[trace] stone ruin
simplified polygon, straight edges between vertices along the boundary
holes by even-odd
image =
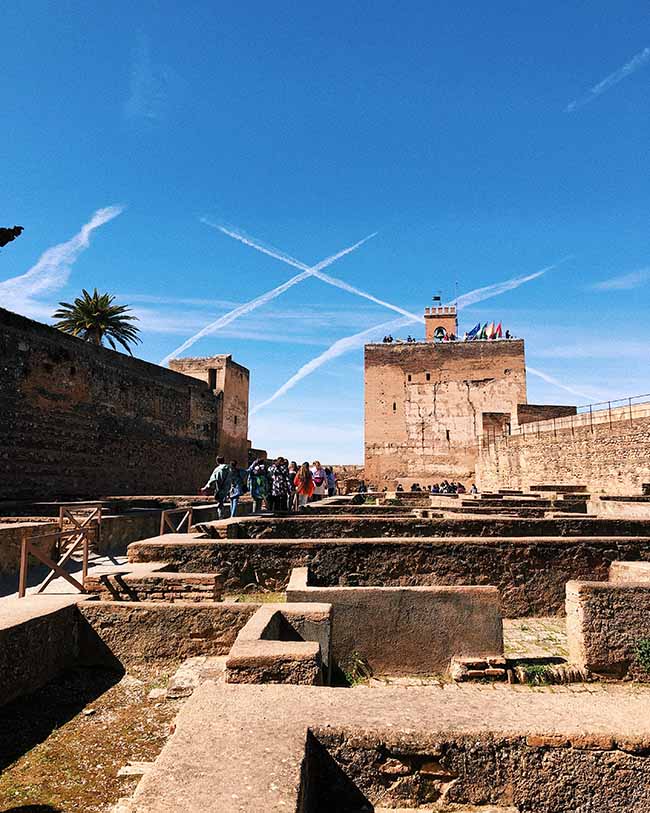
[[[190,529],[132,539],[125,548],[118,518],[107,523],[101,549],[118,559],[89,569],[82,594],[58,591],[0,600],[0,696],[5,710],[63,679],[69,669],[117,670],[128,675],[142,665],[169,676],[157,696],[161,705],[176,703],[172,733],[146,765],[125,757],[125,770],[139,781],[111,807],[117,813],[161,813],[165,811],[403,811],[407,810],[554,813],[561,811],[647,811],[650,788],[650,544],[645,498],[604,500],[578,485],[539,486],[530,492],[496,492],[470,496],[376,493],[357,506],[349,496],[326,499],[294,515],[249,515],[222,521],[196,511]],[[530,629],[553,628],[551,644],[531,640]]]

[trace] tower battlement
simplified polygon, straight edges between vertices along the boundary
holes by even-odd
[[[426,307],[424,313],[427,341],[441,340],[445,336],[458,336],[458,326],[457,309],[455,305]]]

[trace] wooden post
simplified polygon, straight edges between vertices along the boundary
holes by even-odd
[[[24,530],[21,535],[21,549],[20,562],[19,585],[19,598],[25,597],[26,593],[28,566],[28,543],[26,533]]]
[[[89,538],[88,534],[84,534],[83,541],[83,549],[82,572],[82,583],[85,588],[85,581],[87,577],[88,571],[89,547]]]

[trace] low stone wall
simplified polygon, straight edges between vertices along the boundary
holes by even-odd
[[[18,697],[34,692],[61,672],[75,663],[78,649],[77,644],[76,606],[73,599],[41,596],[33,599],[5,599],[0,604],[0,706]]]
[[[566,603],[568,643],[570,659],[573,663],[593,674],[616,678],[631,677],[650,682],[650,672],[642,667],[636,660],[636,648],[643,639],[650,640],[650,583],[630,582],[614,582],[602,583],[571,581],[566,585]]]
[[[130,543],[156,535],[159,531],[161,511],[157,510],[137,510],[124,514],[102,516],[101,533],[97,548],[100,553],[115,552],[124,552]]]
[[[58,525],[54,523],[42,522],[6,522],[0,521],[0,576],[18,575],[20,566],[21,541],[24,535],[28,538],[50,534],[58,529]],[[38,549],[47,556],[52,557],[55,547],[54,540],[46,540],[34,544]]]
[[[88,592],[96,594],[102,601],[128,601],[135,602],[146,601],[169,602],[187,601],[192,602],[215,602],[221,599],[223,592],[223,579],[220,574],[181,573],[158,570],[154,573],[136,574],[126,572],[87,576],[83,584]]]
[[[574,579],[607,581],[610,562],[617,560],[650,560],[650,538],[604,538],[551,537],[533,538],[408,539],[232,540],[194,540],[187,543],[157,541],[134,543],[128,548],[131,562],[167,561],[179,570],[193,572],[223,572],[226,590],[239,590],[252,582],[271,590],[284,589],[293,568],[309,566],[316,584],[327,586],[352,583],[389,586],[444,585],[495,585],[500,591],[503,615],[507,617],[564,615],[566,581]]]
[[[588,512],[603,517],[628,518],[650,520],[650,497],[593,497],[588,503]]]
[[[240,631],[226,661],[226,683],[284,683],[308,685],[321,685],[330,681],[330,638],[331,606],[311,603],[288,605],[263,605]]]
[[[308,584],[308,568],[298,568],[293,571],[287,590],[287,602],[316,602],[332,605],[332,657],[340,666],[353,656],[360,655],[377,675],[434,674],[448,672],[452,657],[498,657],[503,655],[503,633],[498,590],[493,587],[321,587]]]
[[[79,631],[80,657],[83,662],[127,665],[132,662],[164,660],[177,661],[199,655],[224,655],[229,652],[239,631],[260,606],[252,603],[176,604],[104,602],[85,602],[79,605],[81,620]]]
[[[213,523],[200,523],[196,525],[198,531],[213,538],[244,539],[316,539],[382,537],[488,537],[591,536],[649,536],[649,526],[645,520],[606,518],[585,516],[548,518],[488,517],[457,517],[437,518],[356,516],[352,510],[349,515],[329,517],[320,515],[312,516],[303,515],[279,517],[270,516],[245,518]]]
[[[636,582],[650,583],[650,562],[631,562],[620,561],[611,563],[609,573],[609,582]]]

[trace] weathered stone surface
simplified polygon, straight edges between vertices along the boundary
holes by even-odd
[[[3,599],[0,603],[0,706],[19,696],[31,693],[75,663],[78,651],[78,642],[76,620],[76,597],[39,596],[22,599]]]
[[[7,522],[0,520],[0,575],[17,575],[20,568],[21,541],[24,535],[30,539],[55,532],[58,528],[58,524],[46,522]],[[49,557],[53,555],[55,547],[55,540],[36,541],[32,543],[43,553]]]
[[[610,565],[609,574],[609,582],[639,582],[650,583],[650,561],[638,562],[615,561]]]
[[[505,537],[588,536],[614,537],[619,536],[648,536],[648,524],[645,520],[574,516],[547,518],[529,518],[494,516],[480,517],[452,516],[437,518],[357,516],[352,508],[349,514],[336,517],[299,515],[282,517],[262,516],[244,517],[221,522],[197,523],[197,530],[209,537],[220,538],[224,530],[228,539],[283,539],[298,538],[303,539],[403,537],[480,537],[484,536]]]
[[[586,413],[571,418],[574,427],[554,428],[552,422],[529,425],[525,434],[502,437],[483,445],[477,468],[478,481],[482,491],[508,487],[524,490],[536,482],[584,483],[593,494],[624,495],[640,494],[650,463],[650,420],[643,404],[611,410],[611,425],[607,409],[593,417]]]
[[[486,536],[478,538],[399,538],[275,540],[195,540],[187,544],[160,540],[133,544],[128,548],[131,562],[168,561],[182,571],[224,572],[226,589],[237,590],[248,584],[256,582],[271,589],[283,589],[294,567],[310,567],[315,583],[333,587],[350,574],[355,574],[359,585],[495,585],[500,591],[502,612],[505,617],[544,616],[564,613],[566,582],[572,579],[607,580],[610,562],[618,560],[650,559],[650,537],[589,537],[495,538]]]
[[[650,583],[622,582],[588,582],[570,581],[566,586],[567,631],[570,661],[594,674],[620,678],[630,674],[639,679],[650,681],[650,671],[643,670],[636,662],[635,651],[642,638],[650,640]]]
[[[453,656],[489,657],[503,655],[503,634],[498,591],[493,587],[319,587],[308,585],[308,568],[298,568],[293,571],[287,590],[287,602],[319,602],[332,605],[332,654],[336,663],[342,664],[355,652],[367,661],[374,672],[381,675],[435,674],[448,671]]]
[[[226,681],[230,683],[289,683],[313,685],[329,682],[331,605],[308,603],[304,604],[262,605],[239,633],[226,662]]]
[[[365,347],[365,473],[371,482],[405,478],[423,483],[436,482],[445,477],[467,481],[474,473],[478,452],[478,440],[483,431],[481,416],[484,411],[516,414],[518,403],[526,402],[525,356],[523,340],[498,342],[385,344],[370,344]]]
[[[109,601],[156,601],[173,602],[177,601],[208,602],[220,601],[223,593],[223,576],[215,574],[167,572],[162,568],[155,572],[143,573],[116,572],[112,574],[89,575],[84,582],[86,590],[99,596],[100,600]]]
[[[80,626],[80,655],[82,662],[92,663],[117,661],[124,665],[139,660],[179,660],[198,655],[220,655],[228,653],[239,631],[260,605],[244,603],[209,603],[195,604],[185,603],[163,604],[148,602],[131,603],[123,602],[86,602],[78,606],[83,622]]]
[[[217,426],[223,414],[227,422],[222,428],[227,449],[233,437],[239,435],[242,452],[246,452],[247,404],[235,424],[236,406],[240,400],[239,390],[233,394],[234,404],[213,389],[210,383],[100,347],[0,308],[0,426],[0,479],[3,499],[18,498],[34,499],[34,495],[69,497],[146,493],[195,493],[213,467],[218,444]]]
[[[584,810],[600,813],[646,813],[650,782],[650,756],[638,749],[650,738],[649,690],[630,692],[618,687],[579,692],[556,686],[552,693],[497,685],[435,688],[331,689],[327,687],[204,685],[182,706],[175,731],[151,771],[139,785],[134,798],[133,813],[170,813],[182,798],[184,813],[218,810],[227,813],[267,813],[271,810],[302,810],[313,813],[363,809],[365,803],[412,808],[443,793],[447,803],[514,806],[521,813],[555,813]],[[397,763],[406,766],[392,774]]]

